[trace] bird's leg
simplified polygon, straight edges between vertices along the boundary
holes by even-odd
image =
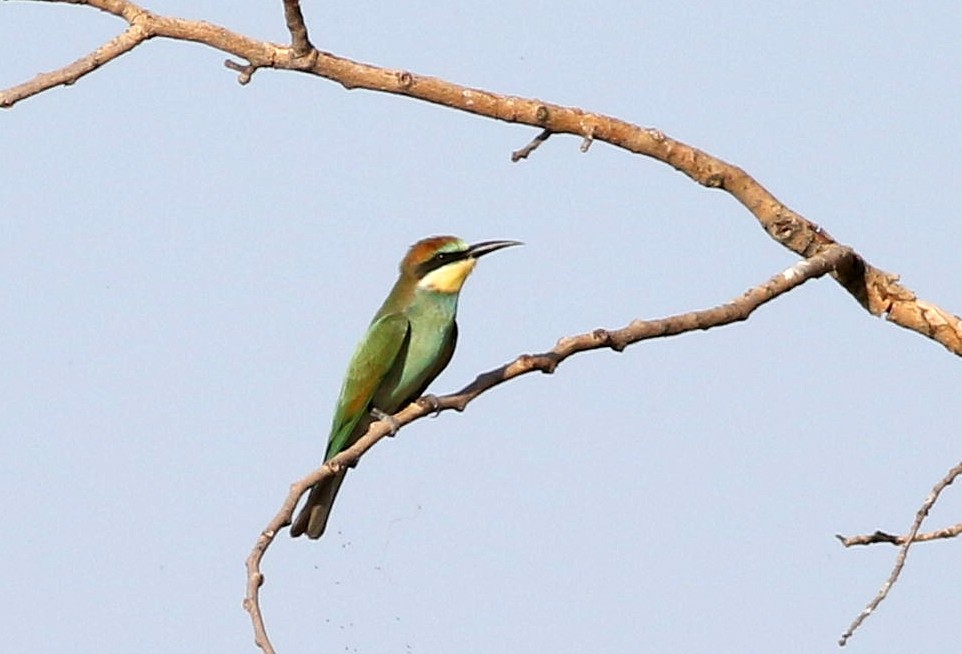
[[[386,422],[389,426],[390,429],[389,436],[393,437],[398,431],[401,425],[393,416],[381,410],[376,407],[372,407],[369,414],[377,420]]]
[[[441,412],[442,408],[438,397],[432,394],[426,394],[419,399],[418,402],[423,403],[430,407],[434,413],[432,417],[437,417]]]

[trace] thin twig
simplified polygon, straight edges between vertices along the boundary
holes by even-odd
[[[138,25],[133,23],[124,32],[83,57],[64,67],[50,72],[38,74],[33,79],[0,92],[0,108],[8,108],[20,100],[61,85],[71,85],[79,79],[138,46],[151,36]]]
[[[871,534],[864,534],[852,536],[844,536],[836,533],[836,538],[846,547],[871,545],[881,543],[886,543],[898,546],[906,542],[907,536],[888,533],[878,530]],[[954,538],[962,534],[962,522],[951,526],[928,532],[918,534],[912,539],[915,543]]]
[[[838,642],[839,646],[845,646],[847,642],[864,621],[873,613],[887,596],[891,588],[898,579],[905,564],[908,552],[913,542],[918,540],[917,535],[923,522],[943,490],[951,484],[962,472],[962,461],[950,470],[933,488],[917,512],[913,525],[904,539],[892,571],[889,576],[876,595],[853,621]]]
[[[313,485],[344,467],[355,465],[366,452],[395,428],[399,428],[427,415],[435,415],[445,410],[463,411],[472,400],[494,387],[519,376],[536,371],[552,373],[561,362],[577,353],[606,348],[620,352],[630,345],[645,340],[718,327],[747,319],[758,307],[814,278],[821,277],[842,265],[854,255],[847,247],[833,246],[822,253],[798,263],[728,303],[712,308],[649,321],[637,320],[618,330],[597,329],[591,332],[559,339],[554,348],[541,354],[519,356],[513,361],[498,368],[479,375],[473,381],[456,393],[440,397],[425,396],[392,416],[394,425],[385,420],[373,422],[366,433],[354,444],[291,486],[288,494],[277,512],[260,534],[246,562],[247,580],[244,608],[250,614],[255,635],[255,643],[267,654],[273,654],[274,650],[269,640],[259,602],[259,590],[263,583],[260,563],[277,534],[290,523],[298,501]]]
[[[308,32],[300,6],[299,0],[283,0],[284,9],[287,26],[292,38],[292,45],[295,56],[302,57],[312,52],[314,48],[309,39]]]
[[[526,158],[551,136],[551,131],[546,129],[545,129],[532,139],[527,145],[520,149],[513,151],[511,155],[511,162],[517,162]]]

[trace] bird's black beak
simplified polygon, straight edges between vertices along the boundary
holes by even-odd
[[[474,244],[469,247],[466,253],[470,258],[479,258],[482,256],[501,249],[513,246],[523,245],[521,241],[507,240],[493,240],[491,241],[486,241]]]

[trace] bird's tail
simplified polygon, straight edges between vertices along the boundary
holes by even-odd
[[[305,534],[311,539],[318,539],[323,535],[335,498],[347,472],[347,468],[342,468],[338,472],[316,484],[311,490],[306,503],[293,522],[289,532],[293,538]]]

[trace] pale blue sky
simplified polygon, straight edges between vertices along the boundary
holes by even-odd
[[[546,350],[560,336],[725,302],[796,260],[767,237],[743,208],[723,193],[699,187],[670,168],[598,143],[582,155],[575,138],[554,136],[523,164],[508,160],[536,131],[296,74],[260,71],[246,88],[221,66],[225,54],[194,45],[153,40],[69,88],[56,89],[0,113],[0,414],[4,645],[12,652],[255,652],[243,600],[244,558],[294,481],[319,462],[345,362],[388,288],[407,244],[429,234],[522,239],[527,245],[484,259],[462,295],[460,349],[431,390],[446,393],[521,353]],[[960,459],[960,361],[932,342],[868,316],[834,282],[820,279],[764,308],[745,324],[576,357],[551,376],[529,376],[492,391],[464,412],[415,423],[371,452],[348,478],[323,541],[281,538],[267,555],[262,603],[274,643],[282,652],[827,652],[885,578],[897,552],[890,547],[844,551],[833,534],[905,530],[932,484]],[[962,7],[871,3],[602,3],[578,3],[303,3],[315,45],[340,55],[502,92],[571,104],[650,126],[744,167],[783,200],[932,302],[962,312],[959,200]],[[852,652],[951,651],[961,638],[957,541],[917,546],[893,595],[845,649]],[[89,8],[4,1],[0,6],[0,88],[69,62],[124,29],[122,22]],[[280,3],[157,1],[144,5],[159,13],[206,19],[278,43],[287,39]],[[958,522],[962,502],[951,488],[927,525]]]

